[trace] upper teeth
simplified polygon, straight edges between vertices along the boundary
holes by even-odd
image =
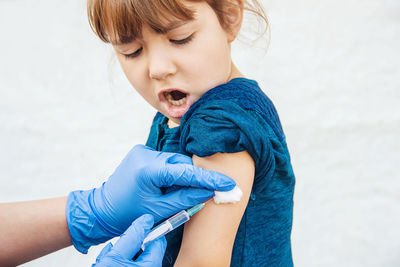
[[[179,100],[174,100],[171,94],[167,93],[166,92],[165,96],[168,102],[173,105],[175,106],[179,106],[186,103],[186,97],[183,98]]]

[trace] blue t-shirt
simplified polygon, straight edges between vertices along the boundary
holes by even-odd
[[[181,153],[189,156],[196,155],[202,157],[213,155],[218,152],[225,153],[232,153],[246,151],[250,154],[255,163],[255,175],[251,195],[237,232],[232,253],[231,266],[238,267],[261,266],[293,266],[290,239],[292,225],[293,205],[293,197],[295,180],[285,139],[278,115],[272,103],[259,87],[256,81],[243,78],[236,78],[206,92],[199,100],[194,103],[182,118],[179,127],[169,128],[167,124],[168,119],[160,113],[155,116],[146,145],[160,151]],[[182,227],[167,235],[168,246],[163,262],[163,266],[173,266],[179,252],[183,231]]]

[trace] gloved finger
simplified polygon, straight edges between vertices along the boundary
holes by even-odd
[[[113,247],[112,243],[111,242],[109,243],[103,248],[99,254],[96,259],[96,263],[98,263]]]
[[[149,214],[145,214],[134,221],[131,225],[121,236],[114,246],[113,251],[117,253],[126,259],[132,259],[134,255],[138,252],[142,244],[145,237],[149,232],[154,223],[153,216]]]
[[[162,200],[166,202],[173,209],[169,210],[171,211],[165,210],[172,214],[170,215],[165,215],[162,217],[167,217],[172,215],[180,211],[180,210],[189,208],[206,201],[210,199],[210,198],[214,196],[214,192],[206,189],[194,188],[182,188],[182,189],[172,192],[162,196]]]
[[[193,163],[192,158],[182,154],[175,153],[171,153],[167,159],[166,162],[166,164],[186,164],[193,165]]]
[[[156,198],[153,209],[146,211],[151,213],[154,217],[155,222],[159,222],[160,220],[165,219],[177,213],[183,209],[190,208],[200,203],[204,202],[208,200],[214,196],[214,192],[206,189],[196,188],[183,188],[176,191],[173,191],[167,194],[159,196]]]
[[[136,145],[131,149],[135,151],[139,150],[143,150],[141,151],[146,150],[150,151],[154,151],[156,150],[152,148],[141,144],[138,144]]]
[[[127,155],[124,159],[123,161],[128,161],[133,159],[134,160],[139,160],[146,157],[146,155],[154,155],[153,158],[157,156],[160,152],[156,152],[154,149],[144,145],[139,144],[137,145],[136,145],[129,151]]]
[[[166,248],[167,243],[165,237],[162,237],[158,239],[153,241],[148,245],[147,244],[146,248],[135,263],[136,263],[142,267],[148,267],[161,266],[164,255]]]
[[[177,185],[191,187],[204,188],[217,191],[227,191],[231,190],[235,187],[236,183],[233,179],[221,173],[202,169],[202,168],[187,164],[170,164],[165,166],[163,178],[160,182],[163,183],[161,186],[168,187],[173,185]]]

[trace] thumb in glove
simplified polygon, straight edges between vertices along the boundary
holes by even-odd
[[[140,267],[161,266],[166,247],[166,241],[164,237],[158,239],[150,243],[136,261],[131,260],[139,250],[145,237],[146,237],[154,223],[153,216],[147,214],[140,217],[132,223],[130,227],[124,232],[114,246],[110,243],[103,248],[96,260],[96,263],[92,265],[98,267],[113,266],[133,266]]]

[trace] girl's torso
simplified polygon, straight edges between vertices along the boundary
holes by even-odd
[[[146,145],[160,151],[176,152],[191,156],[195,154],[200,157],[209,156],[218,152],[227,153],[233,153],[245,150],[251,155],[255,163],[255,174],[253,187],[247,207],[240,224],[237,232],[232,253],[231,266],[292,266],[291,244],[290,237],[292,225],[293,197],[295,179],[283,131],[276,111],[273,104],[258,86],[257,82],[243,78],[235,78],[229,82],[212,89],[202,96],[189,110],[182,119],[179,127],[169,128],[167,124],[168,119],[160,113],[155,116]],[[178,254],[182,237],[183,227],[167,235],[168,246],[162,266],[172,266]]]

